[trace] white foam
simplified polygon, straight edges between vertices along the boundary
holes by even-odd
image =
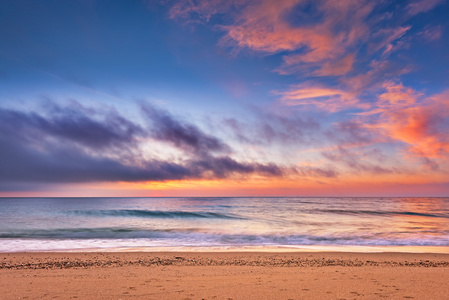
[[[106,239],[52,240],[26,239],[3,239],[0,248],[0,252],[358,252],[365,253],[388,252],[415,253],[445,253],[449,254],[449,246],[365,246],[343,245],[290,245],[286,246],[280,245],[253,245],[249,246],[241,245],[193,245],[183,244],[175,245],[171,243],[151,240],[147,239]]]

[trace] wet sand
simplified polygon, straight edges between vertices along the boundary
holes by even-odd
[[[377,299],[381,298],[398,299],[449,299],[449,254],[373,253],[307,252],[291,253],[221,252],[207,253],[194,252],[114,253],[106,253],[0,253],[0,290],[2,299],[141,299]]]

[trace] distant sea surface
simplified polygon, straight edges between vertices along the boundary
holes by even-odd
[[[76,250],[145,249],[167,248],[178,249],[185,247],[220,247],[226,249],[234,247],[286,247],[295,248],[315,246],[449,246],[449,198],[260,198],[0,198],[0,252]]]

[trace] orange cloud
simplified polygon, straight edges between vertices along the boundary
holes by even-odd
[[[333,112],[355,107],[365,107],[365,105],[359,103],[358,99],[352,94],[339,89],[334,89],[306,83],[307,84],[302,84],[291,87],[289,90],[275,93],[282,95],[281,100],[282,103],[289,106],[295,106],[299,105],[316,107],[322,110]]]
[[[423,95],[413,90],[402,85],[389,82],[384,85],[385,92],[380,95],[377,104],[378,108],[370,112],[360,115],[379,114],[379,118],[373,127],[381,129],[390,137],[408,144],[408,154],[431,158],[439,158],[449,153],[449,134],[443,125],[449,123],[449,92],[444,93],[433,97],[423,98]]]
[[[380,95],[377,104],[377,106],[382,108],[389,109],[392,107],[399,108],[403,108],[408,107],[415,104],[420,96],[423,94],[416,93],[413,89],[404,87],[402,83],[398,84],[393,82],[387,82],[382,85],[386,91]]]
[[[247,48],[252,50],[271,54],[286,51],[291,52],[284,57],[284,63],[277,71],[284,74],[297,72],[299,68],[303,72],[311,67],[310,73],[315,76],[334,76],[343,75],[351,71],[355,57],[348,49],[361,40],[366,40],[369,34],[369,27],[365,22],[365,18],[372,12],[373,4],[368,1],[350,0],[335,1],[329,0],[309,3],[302,0],[281,0],[277,1],[267,0],[255,1],[199,0],[197,1],[181,1],[175,4],[170,11],[170,17],[192,20],[209,21],[212,16],[218,14],[227,14],[230,24],[218,27],[226,31],[226,35],[221,40],[222,45],[232,46],[236,49]],[[303,7],[309,5],[316,7],[316,13],[319,17],[306,14],[292,16],[293,12],[297,12]],[[305,19],[313,17],[314,21],[301,23],[301,19]]]
[[[441,157],[449,153],[449,134],[443,130],[438,129],[438,123],[442,117],[448,117],[449,113],[442,114],[442,112],[449,110],[449,105],[440,103],[433,103],[432,105],[409,108],[399,111],[397,110],[388,114],[386,126],[392,137],[409,144],[409,152],[416,156],[423,156],[433,158]]]
[[[355,58],[353,54],[347,54],[347,48],[366,36],[368,29],[362,21],[373,8],[362,1],[326,1],[315,4],[324,16],[323,21],[313,24],[297,25],[290,22],[286,16],[298,6],[303,5],[301,0],[286,0],[284,1],[263,1],[248,7],[236,18],[235,24],[224,27],[228,32],[222,42],[242,48],[248,48],[261,52],[274,53],[282,51],[296,52],[283,57],[285,62],[277,71],[282,74],[297,72],[299,68],[304,72],[309,66],[313,69],[311,73],[316,76],[335,76],[345,74],[352,70],[352,66]],[[335,28],[342,28],[337,33]]]

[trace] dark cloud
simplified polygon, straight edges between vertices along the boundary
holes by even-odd
[[[258,173],[267,176],[282,176],[287,170],[278,166],[274,164],[245,163],[240,163],[229,157],[228,156],[218,157],[219,158],[211,157],[206,157],[201,160],[192,162],[191,165],[192,168],[197,169],[206,174],[209,172],[212,172],[212,177],[219,178],[224,178],[233,173],[244,174]]]
[[[142,104],[141,106],[143,111],[152,127],[152,136],[156,139],[169,143],[178,148],[199,155],[203,155],[212,152],[226,152],[230,150],[230,147],[217,138],[206,134],[197,127],[193,125],[176,119],[167,112],[156,108],[148,104]]]
[[[4,188],[29,183],[33,186],[36,182],[47,183],[99,182],[128,181],[156,181],[206,178],[210,179],[255,174],[266,176],[281,176],[294,170],[269,163],[265,164],[254,162],[240,162],[224,153],[230,148],[217,138],[207,135],[194,125],[177,120],[167,112],[159,110],[149,105],[143,105],[141,109],[151,124],[151,128],[147,129],[122,117],[116,111],[94,109],[76,105],[65,107],[50,105],[41,113],[26,112],[6,109],[0,109],[0,183]],[[185,159],[180,161],[167,161],[155,159],[145,159],[138,149],[140,137],[151,137],[185,151]],[[128,151],[136,155],[132,160],[123,157]]]
[[[79,182],[102,181],[134,181],[175,179],[182,178],[186,171],[185,169],[178,166],[163,162],[148,162],[145,167],[128,166],[118,161],[105,157],[91,156],[77,148],[59,147],[50,149],[44,145],[39,145],[44,147],[42,150],[31,145],[12,143],[9,141],[0,140],[0,149],[0,180],[6,182],[14,182],[18,181],[33,182]]]
[[[44,139],[52,138],[76,144],[85,147],[98,149],[110,147],[119,147],[135,143],[137,138],[146,134],[144,130],[139,126],[125,119],[113,111],[96,111],[79,106],[67,107],[63,108],[52,104],[51,109],[47,109],[45,116],[34,113],[29,113],[18,111],[4,109],[0,109],[0,131],[3,135],[7,135],[40,142]],[[100,118],[95,119],[95,115],[100,115]]]
[[[148,104],[141,104],[141,110],[148,127],[125,118],[112,108],[95,108],[85,107],[76,102],[63,107],[50,102],[39,112],[29,112],[0,108],[0,185],[2,190],[18,188],[24,191],[38,184],[48,184],[125,181],[129,182],[195,179],[208,179],[236,177],[244,177],[255,174],[267,177],[297,176],[302,177],[335,177],[339,174],[334,168],[281,166],[273,163],[262,163],[255,161],[239,161],[231,156],[231,148],[218,138],[203,132],[199,127],[175,117],[168,112],[154,107]],[[262,123],[262,139],[266,142],[281,139],[301,139],[303,130],[316,128],[313,122],[309,123],[286,117],[266,115]],[[152,139],[183,151],[183,156],[175,160],[154,159],[141,151]]]
[[[287,170],[273,164],[241,163],[227,156],[219,157],[206,157],[200,160],[196,159],[188,160],[182,163],[175,163],[158,160],[152,160],[146,161],[139,165],[127,165],[111,158],[90,155],[75,148],[60,147],[41,151],[32,147],[18,143],[14,143],[0,139],[0,182],[49,182],[53,183],[72,182],[117,181],[157,181],[206,178],[224,178],[237,174],[259,174],[267,176],[282,176]]]

